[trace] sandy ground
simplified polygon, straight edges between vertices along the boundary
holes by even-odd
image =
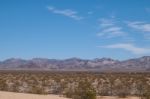
[[[19,93],[9,92],[1,92],[0,90],[0,99],[70,99],[68,98],[61,97],[57,95],[44,95],[30,94]],[[96,99],[140,99],[136,97],[119,98],[117,97],[105,96],[100,96]]]
[[[7,92],[0,92],[0,99],[67,99],[69,98],[64,98],[57,95],[42,95],[28,94],[19,93]]]

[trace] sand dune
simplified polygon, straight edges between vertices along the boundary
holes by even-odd
[[[21,93],[7,92],[0,92],[0,99],[67,99],[69,98],[64,98],[57,95],[42,95],[28,94]]]

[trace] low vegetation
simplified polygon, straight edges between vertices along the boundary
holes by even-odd
[[[141,98],[142,99],[150,99],[150,73],[108,73],[88,72],[55,72],[27,71],[0,71],[0,90],[3,91],[8,91],[25,93],[44,94],[55,94],[65,96],[74,99],[96,99],[96,96],[116,96],[124,98],[124,97],[131,96],[137,96]]]

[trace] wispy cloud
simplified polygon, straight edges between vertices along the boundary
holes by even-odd
[[[135,22],[127,22],[127,24],[130,28],[140,31],[142,34],[143,32],[143,34],[145,38],[146,39],[150,39],[150,23],[143,22],[137,21]]]
[[[121,49],[131,52],[131,53],[139,55],[140,54],[146,54],[150,53],[150,48],[148,48],[136,47],[135,45],[128,43],[118,43],[120,44],[115,44],[103,46],[98,46],[104,48],[117,49]]]
[[[102,37],[111,38],[123,36],[127,35],[126,34],[123,30],[124,29],[120,26],[116,25],[117,22],[113,20],[109,19],[101,19],[99,20],[100,24],[99,23],[100,27],[100,31],[98,32],[98,36]]]
[[[135,29],[139,30],[143,32],[150,32],[150,23],[142,22],[127,22],[128,26]]]
[[[113,23],[115,22],[110,19],[99,19],[100,25],[102,27],[106,27],[116,25]]]
[[[58,9],[54,7],[50,6],[46,7],[49,8],[47,9],[53,13],[58,14],[68,17],[69,17],[75,20],[80,20],[84,18],[80,16],[79,16],[77,11],[74,11],[70,9]]]

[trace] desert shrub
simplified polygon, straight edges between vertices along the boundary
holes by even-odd
[[[141,98],[142,99],[150,99],[150,85],[146,86],[144,87],[146,87]]]
[[[7,86],[8,87],[5,80],[0,80],[0,90],[5,91],[6,91],[8,90]]]
[[[96,92],[94,88],[92,87],[91,83],[90,83],[87,81],[83,81],[79,82],[78,86],[75,91],[74,97],[71,98],[75,99],[96,99]]]
[[[125,98],[128,94],[129,91],[128,86],[123,82],[125,81],[119,81],[121,82],[117,82],[119,83],[115,86],[116,94],[118,97]]]
[[[65,92],[65,96],[69,98],[76,99],[96,99],[96,92],[94,88],[92,87],[91,83],[90,83],[87,81],[79,81],[78,85],[75,87],[75,84],[74,87],[76,88],[70,88]]]
[[[63,94],[68,98],[70,98],[74,97],[74,93],[75,94],[73,90],[65,90],[67,91]]]
[[[43,89],[44,88],[42,88],[37,85],[33,85],[30,91],[30,93],[39,94],[46,94]]]

